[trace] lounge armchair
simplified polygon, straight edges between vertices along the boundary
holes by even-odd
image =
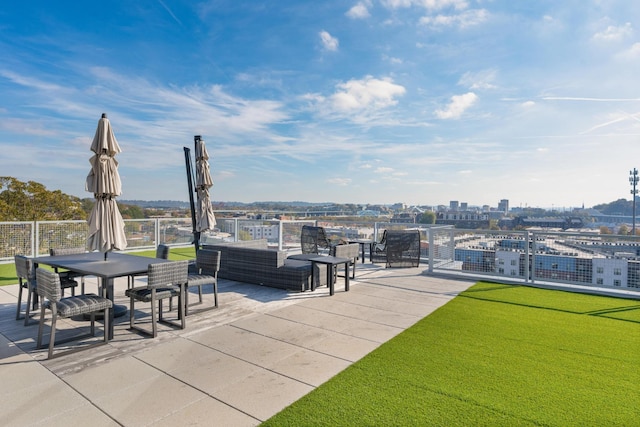
[[[372,254],[372,262],[385,262],[386,267],[418,267],[420,259],[420,230],[385,230],[382,238],[380,242],[375,244]]]
[[[303,225],[301,233],[301,244],[302,254],[312,254],[329,253],[334,245],[329,240],[323,227]]]

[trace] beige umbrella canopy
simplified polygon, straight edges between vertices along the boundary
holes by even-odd
[[[216,224],[215,217],[211,203],[210,194],[210,188],[214,185],[210,174],[209,157],[204,140],[196,136],[195,141],[196,178],[195,181],[197,199],[196,212],[196,231],[200,232],[213,229]]]
[[[88,220],[89,228],[88,246],[92,250],[105,252],[105,260],[109,251],[126,249],[127,245],[124,222],[118,208],[115,198],[121,194],[121,182],[118,171],[118,163],[114,156],[121,151],[106,114],[102,114],[90,149],[95,153],[90,159],[91,170],[86,180],[86,191],[93,193],[96,200]]]

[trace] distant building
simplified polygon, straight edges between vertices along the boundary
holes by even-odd
[[[418,214],[413,212],[407,212],[403,213],[395,214],[390,220],[391,223],[411,223],[415,224]]]
[[[261,239],[277,239],[279,235],[279,225],[253,225],[251,226],[246,226],[242,227],[242,230],[248,232],[252,239],[252,240]]]
[[[502,212],[506,215],[509,211],[509,200],[507,199],[501,199],[498,205],[498,211]]]
[[[456,210],[456,212],[459,208],[459,202],[457,201],[450,201],[449,204],[449,209],[452,210]]]

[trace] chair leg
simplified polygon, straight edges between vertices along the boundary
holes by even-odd
[[[104,342],[108,344],[109,336],[109,316],[108,314],[109,310],[108,308],[103,311],[104,327]]]
[[[156,289],[152,290],[151,308],[152,322],[152,337],[156,339],[157,333],[157,324],[155,302],[155,290]]]
[[[43,331],[45,320],[45,309],[44,304],[42,304],[40,310],[41,311],[38,331],[37,344],[36,348],[41,348]]]
[[[33,291],[30,289],[28,289],[27,300],[26,308],[25,313],[25,317],[24,326],[28,326],[29,323],[30,309],[32,301],[32,297]]]
[[[199,303],[202,303],[203,302],[202,293],[202,286],[199,286],[198,289],[199,299]]]
[[[48,354],[48,358],[50,359],[53,355],[53,350],[55,342],[56,322],[57,318],[57,314],[52,312],[51,330]]]
[[[18,299],[17,303],[16,320],[18,320],[21,318],[20,315],[22,299],[23,287],[21,283],[19,286]]]
[[[95,336],[95,312],[93,312],[90,314],[91,330],[91,335],[94,336]]]

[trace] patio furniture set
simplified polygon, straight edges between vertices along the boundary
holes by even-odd
[[[24,317],[27,326],[31,315],[30,311],[35,309],[40,299],[40,315],[37,344],[37,348],[41,348],[46,309],[51,312],[51,330],[48,348],[48,358],[77,351],[73,349],[54,354],[56,323],[58,318],[88,316],[91,323],[91,337],[95,334],[95,321],[98,316],[104,321],[104,344],[114,337],[114,278],[129,277],[129,286],[125,293],[129,297],[130,329],[155,337],[157,336],[157,322],[163,322],[182,329],[186,327],[186,318],[190,305],[188,301],[189,288],[198,287],[199,300],[202,304],[202,286],[213,285],[214,305],[200,310],[216,308],[218,304],[217,291],[217,275],[220,263],[220,252],[205,250],[198,251],[195,262],[183,261],[170,261],[164,255],[164,248],[160,248],[158,252],[162,257],[154,259],[121,253],[82,252],[29,259],[19,255],[14,256],[19,280],[19,288],[16,321]],[[151,332],[135,324],[135,302],[149,303],[151,307]],[[74,294],[77,284],[74,277],[95,276],[99,278],[99,295],[91,293]],[[163,300],[178,297],[177,322],[166,320],[163,315]],[[136,286],[132,278],[145,275],[149,278],[144,285]],[[27,291],[26,309],[22,312],[22,292]],[[72,295],[64,298],[63,291],[68,288],[72,289]],[[53,271],[38,267],[39,263],[53,267]]]
[[[94,335],[96,315],[104,319],[104,343],[113,338],[114,312],[114,278],[128,277],[128,286],[125,294],[129,297],[130,329],[155,337],[157,336],[157,323],[162,322],[184,330],[186,326],[186,317],[189,313],[189,288],[198,288],[198,304],[202,304],[202,286],[213,286],[214,304],[199,311],[218,307],[217,278],[221,278],[301,292],[327,286],[333,296],[340,269],[344,271],[345,291],[349,291],[349,280],[355,278],[357,260],[361,251],[364,262],[364,248],[368,243],[371,262],[384,261],[387,267],[415,267],[419,265],[420,245],[420,231],[400,231],[386,230],[380,243],[362,239],[343,244],[332,244],[322,227],[303,226],[301,236],[301,254],[287,256],[286,252],[269,248],[266,240],[245,241],[205,245],[197,251],[195,262],[168,260],[169,248],[160,244],[154,259],[121,253],[86,252],[80,249],[50,250],[50,256],[32,258],[16,255],[15,262],[19,283],[19,289],[16,319],[25,318],[25,325],[29,325],[30,311],[36,308],[41,298],[37,347],[41,348],[46,309],[52,312],[48,357],[54,357],[55,332],[57,319],[82,315],[91,321],[91,335]],[[135,324],[135,302],[149,303],[151,307],[151,332]],[[163,301],[168,299],[170,312],[174,296],[178,299],[177,320],[164,319]],[[99,278],[98,294],[84,292],[84,276],[95,276]],[[144,286],[135,286],[135,278],[145,275],[149,278]],[[22,292],[27,291],[25,311],[22,315]],[[76,295],[77,279],[82,280],[81,293]],[[40,263],[53,267],[53,271],[37,267]],[[71,296],[64,297],[63,291],[71,289]]]

